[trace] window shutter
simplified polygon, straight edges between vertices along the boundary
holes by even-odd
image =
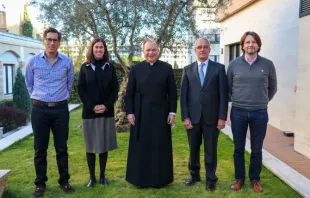
[[[310,0],[301,0],[300,7],[300,17],[302,17],[310,14]]]

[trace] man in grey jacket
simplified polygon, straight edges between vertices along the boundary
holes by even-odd
[[[230,117],[232,130],[234,141],[234,154],[235,176],[236,181],[231,187],[232,191],[237,191],[241,189],[244,183],[245,177],[245,166],[244,155],[246,135],[248,127],[250,127],[251,139],[251,153],[249,173],[252,188],[256,192],[262,192],[263,190],[260,184],[260,175],[262,167],[262,148],[267,129],[268,117],[267,107],[269,102],[274,96],[277,90],[277,81],[275,68],[273,62],[263,57],[258,55],[262,45],[260,37],[257,33],[248,31],[242,36],[240,44],[241,44],[243,55],[231,61],[228,67],[227,74],[228,77],[229,91],[232,101],[232,105]]]

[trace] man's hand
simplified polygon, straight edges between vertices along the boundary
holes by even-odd
[[[133,114],[128,114],[127,117],[128,120],[131,125],[134,126],[135,124],[135,115]]]
[[[225,128],[225,120],[219,119],[218,122],[218,127],[217,125],[218,130],[220,130],[224,128]]]
[[[168,124],[170,125],[174,125],[175,117],[175,115],[171,114],[169,114],[167,121]]]
[[[183,124],[186,129],[192,129],[193,127],[190,119],[189,118],[185,118],[187,119],[184,119]]]

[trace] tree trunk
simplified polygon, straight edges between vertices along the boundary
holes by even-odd
[[[128,122],[125,110],[125,99],[126,89],[128,81],[128,75],[124,75],[124,77],[122,83],[121,83],[118,95],[118,99],[116,103],[116,111],[115,115],[116,127],[116,131],[119,132],[129,132],[130,126],[129,122]]]

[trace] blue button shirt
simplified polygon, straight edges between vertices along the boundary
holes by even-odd
[[[69,98],[72,89],[74,78],[74,69],[73,64],[71,59],[62,54],[58,52],[56,60],[54,64],[50,66],[48,59],[43,52],[39,54],[32,57],[26,65],[26,69],[25,80],[28,91],[32,99],[40,100],[46,102],[57,102],[65,100]]]

